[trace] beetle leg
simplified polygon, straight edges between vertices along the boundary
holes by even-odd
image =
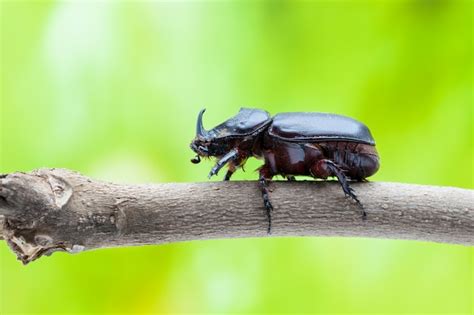
[[[214,175],[217,175],[220,169],[232,160],[236,159],[238,155],[238,151],[236,150],[232,150],[229,152],[221,158],[211,170],[208,176],[208,178],[210,178]]]
[[[227,172],[223,180],[225,181],[229,181],[234,172],[235,171],[233,171],[229,169],[228,171],[227,169]]]
[[[261,191],[265,209],[266,209],[266,213],[268,221],[268,224],[267,233],[271,235],[271,231],[272,217],[271,215],[273,210],[273,207],[270,201],[269,194],[269,188],[268,190],[269,183],[273,177],[269,169],[264,165],[259,171],[259,186]]]
[[[366,220],[367,213],[363,210],[363,206],[357,197],[353,189],[350,187],[347,176],[344,174],[344,170],[342,169],[336,164],[333,161],[324,159],[326,160],[321,160],[311,169],[311,173],[315,176],[325,179],[329,176],[336,176],[346,196],[350,196],[357,204],[362,210],[362,218]]]
[[[237,169],[235,161],[231,161],[230,163],[229,161],[228,169],[225,176],[223,180],[225,181],[229,181],[233,174],[236,170]]]
[[[229,162],[228,166],[228,170],[223,180],[226,181],[230,180],[230,179],[233,174],[237,169],[239,167],[243,169],[245,163],[247,159],[245,156],[246,155],[240,155],[233,160]]]

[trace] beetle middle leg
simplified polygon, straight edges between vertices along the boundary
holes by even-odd
[[[363,209],[363,206],[357,197],[353,189],[350,187],[348,177],[344,174],[344,170],[342,169],[336,164],[330,160],[324,159],[319,161],[311,168],[311,172],[313,176],[325,179],[330,176],[336,176],[345,194],[346,195],[351,197],[357,204],[362,210],[362,218],[366,220],[366,213]]]
[[[268,219],[268,223],[267,234],[271,234],[272,215],[273,207],[270,201],[269,195],[269,191],[268,187],[273,175],[269,167],[265,165],[259,169],[259,186],[261,191],[265,209],[266,209],[267,219]]]

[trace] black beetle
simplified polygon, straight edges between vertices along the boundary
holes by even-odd
[[[351,118],[335,114],[308,112],[280,113],[272,118],[268,112],[259,109],[241,108],[237,115],[208,131],[204,129],[202,119],[205,109],[201,110],[197,118],[196,135],[190,146],[192,150],[198,154],[191,161],[198,164],[201,157],[217,157],[218,161],[209,174],[209,178],[217,174],[222,167],[228,164],[228,170],[223,180],[229,180],[236,169],[243,166],[249,157],[263,158],[265,162],[259,169],[259,183],[268,217],[268,232],[271,232],[271,213],[273,207],[269,199],[268,185],[274,175],[281,175],[290,180],[295,180],[295,175],[303,175],[324,179],[333,176],[337,178],[345,194],[349,196],[362,208],[361,204],[350,185],[349,180],[363,181],[379,169],[379,159],[374,140],[368,128],[363,124]],[[364,220],[366,215],[362,210]]]

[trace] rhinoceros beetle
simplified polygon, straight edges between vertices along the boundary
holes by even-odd
[[[201,110],[197,118],[196,135],[190,146],[197,155],[190,162],[199,163],[202,157],[217,157],[217,162],[209,174],[209,178],[217,174],[222,167],[229,165],[224,180],[229,180],[236,169],[243,166],[249,157],[255,157],[264,160],[264,164],[259,169],[259,183],[268,220],[268,233],[271,233],[271,214],[273,207],[270,201],[268,185],[274,175],[281,175],[291,181],[295,180],[295,175],[302,175],[323,179],[330,177],[336,177],[346,195],[351,197],[362,209],[362,216],[365,220],[366,215],[362,205],[349,184],[349,180],[363,181],[379,169],[379,159],[374,140],[368,128],[363,124],[351,118],[334,114],[310,112],[299,112],[281,113],[271,117],[268,112],[261,109],[241,108],[238,114],[210,130],[204,129],[202,120],[205,109]]]

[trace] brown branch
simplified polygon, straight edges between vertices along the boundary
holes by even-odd
[[[260,194],[256,182],[221,182],[137,185],[121,185],[92,180],[72,171],[61,169],[41,169],[30,173],[15,173],[0,176],[0,232],[21,261],[26,264],[42,256],[59,250],[71,252],[107,247],[166,243],[179,241],[204,239],[267,236],[267,221]],[[406,239],[474,245],[474,191],[465,189],[390,183],[352,183],[368,215],[365,221],[361,219],[360,209],[349,199],[345,198],[337,182],[300,181],[296,182],[273,182],[272,187],[273,217],[272,236],[345,236]]]

